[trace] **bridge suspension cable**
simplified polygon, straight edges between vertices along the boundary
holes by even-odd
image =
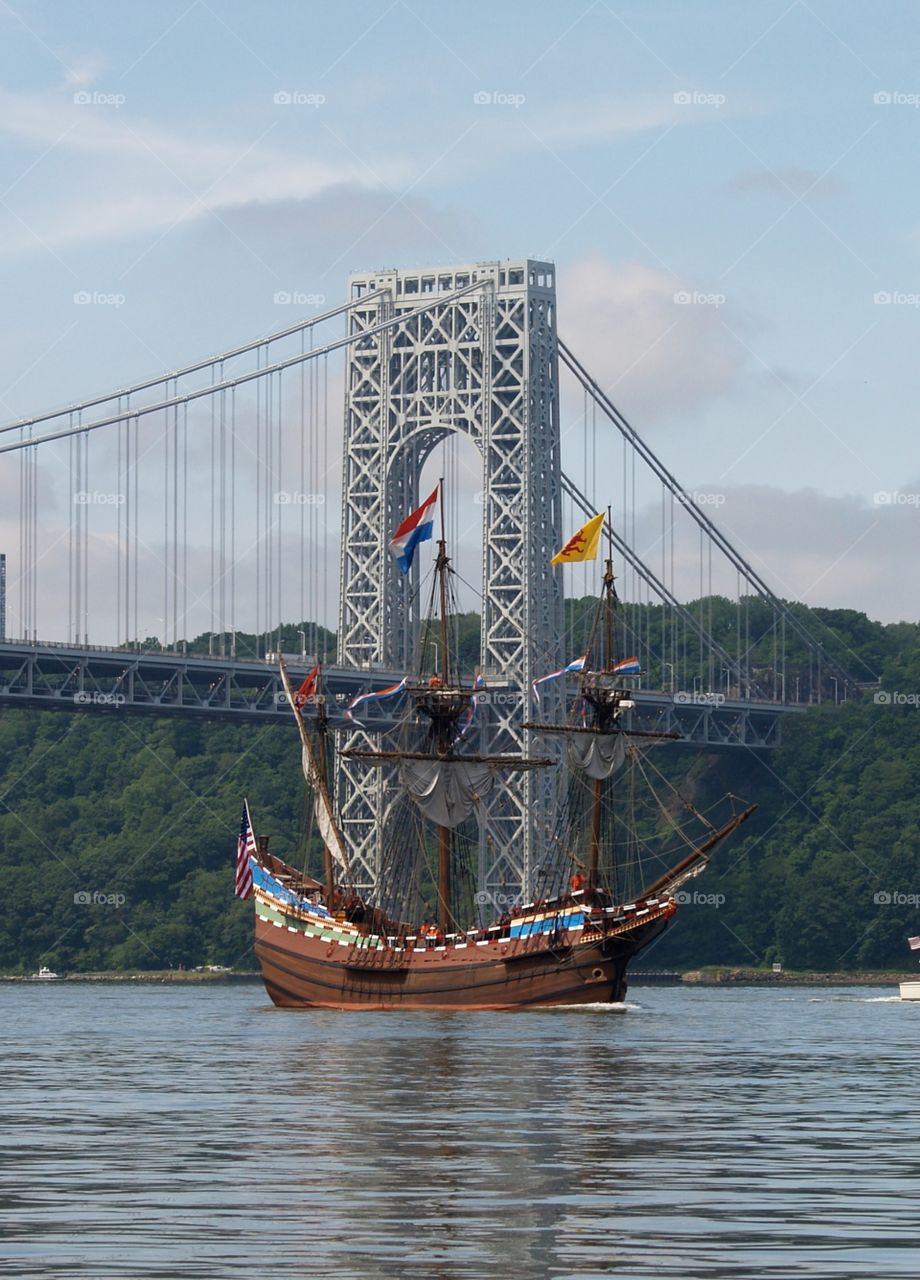
[[[750,564],[735,548],[721,530],[658,458],[616,407],[610,398],[571,350],[560,338],[558,344],[560,358],[631,447],[698,525],[701,531],[718,549],[755,593],[771,605],[783,627],[788,625],[817,660],[844,682],[851,682],[851,677],[824,649],[804,623],[768,585]],[[701,566],[700,597],[705,597]],[[815,623],[824,627],[819,618],[814,618]]]

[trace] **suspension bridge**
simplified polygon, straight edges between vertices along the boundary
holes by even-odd
[[[527,746],[522,710],[533,679],[573,658],[584,635],[579,598],[595,590],[586,572],[567,581],[547,563],[569,532],[611,503],[623,653],[639,656],[644,671],[632,716],[640,723],[680,729],[689,740],[709,745],[776,746],[783,716],[823,701],[859,695],[835,637],[805,607],[783,601],[636,431],[558,331],[554,264],[527,259],[353,275],[342,305],[181,368],[0,427],[0,474],[17,498],[18,547],[6,547],[5,630],[0,646],[0,704],[100,713],[200,716],[255,721],[290,720],[270,655],[284,648],[293,625],[302,655],[325,655],[330,698],[339,702],[391,682],[407,667],[420,626],[418,564],[407,580],[397,573],[386,548],[390,533],[440,475],[445,479],[447,535],[459,568],[479,562],[478,582],[467,583],[470,610],[479,614],[480,666],[490,687],[510,691],[495,703],[491,730],[504,745]],[[490,877],[528,882],[533,834],[550,801],[545,781],[528,773],[504,811],[489,817]],[[388,802],[387,778],[357,779],[343,760],[338,789],[341,818],[360,866],[372,881]],[[336,653],[326,653],[327,629],[336,631]],[[355,729],[348,745],[366,741],[369,732]]]

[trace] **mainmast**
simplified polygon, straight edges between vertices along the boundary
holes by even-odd
[[[440,519],[441,536],[438,542],[438,551],[435,568],[437,574],[440,603],[440,634],[441,682],[444,687],[448,687],[450,666],[449,657],[448,609],[447,576],[449,565],[446,549],[445,520],[442,476],[439,480]],[[445,934],[450,931],[452,922],[451,901],[451,853],[450,830],[446,825],[437,824],[438,855],[438,887],[437,891],[438,927]],[[437,728],[438,734],[437,746],[439,755],[445,754],[449,747],[446,737],[446,725],[443,721]]]
[[[416,678],[404,684],[417,716],[407,716],[406,727],[422,717],[429,725],[425,749],[385,751],[347,750],[341,755],[379,765],[399,761],[401,784],[435,828],[437,844],[437,926],[443,933],[451,932],[456,924],[452,899],[452,830],[473,814],[476,807],[494,785],[496,768],[523,769],[548,766],[551,760],[475,754],[462,750],[462,740],[475,710],[475,688],[462,685],[450,645],[451,593],[449,589],[450,559],[447,553],[442,478],[437,489],[441,504],[439,537],[426,627],[422,633],[420,666]],[[435,610],[438,615],[437,635],[440,649],[431,677],[425,675],[425,659],[432,637]]]

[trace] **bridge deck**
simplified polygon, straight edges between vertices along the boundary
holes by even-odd
[[[294,724],[276,667],[265,660],[215,657],[55,644],[0,641],[0,705],[101,714],[137,714],[244,722]],[[637,689],[630,723],[635,727],[681,732],[685,741],[705,746],[771,748],[779,745],[781,719],[786,715],[807,709],[802,705],[731,699],[712,693],[695,694]],[[401,679],[401,672],[333,666],[323,670],[334,720],[356,694],[386,687]],[[367,712],[366,723],[384,728],[392,726],[392,716],[376,709]],[[288,663],[293,679],[306,673],[307,664]]]

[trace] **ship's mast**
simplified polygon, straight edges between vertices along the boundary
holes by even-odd
[[[322,691],[322,678],[319,674],[317,682],[320,694],[315,698],[317,743],[316,760],[317,773],[322,787],[328,792],[328,753],[327,749],[328,721],[325,696]],[[326,842],[323,842],[324,893],[326,904],[332,904],[335,887],[335,874],[332,854]]]
[[[444,688],[448,685],[450,664],[449,652],[447,576],[449,562],[446,552],[446,544],[443,481],[443,476],[439,481],[440,533],[435,570],[438,576],[440,608],[441,681]],[[450,931],[452,923],[451,900],[451,850],[450,831],[446,826],[438,825],[437,830],[438,852],[438,927],[445,934]],[[450,743],[445,740],[445,728],[443,724],[439,728],[438,753],[445,754]]]
[[[608,505],[607,522],[608,552],[602,586],[603,634],[600,672],[605,673],[613,670],[614,581],[612,553],[612,512]],[[597,888],[599,874],[602,815],[605,779],[598,777],[593,780],[591,815],[591,830],[588,867],[586,880],[588,889],[592,891]],[[605,728],[607,719],[600,708],[595,708],[595,715],[598,727]]]
[[[419,670],[414,680],[405,684],[417,716],[407,717],[406,726],[425,716],[430,726],[425,750],[379,750],[347,749],[340,754],[380,766],[402,760],[402,785],[435,828],[438,856],[437,879],[437,926],[444,934],[452,931],[456,924],[452,900],[452,830],[472,814],[475,806],[492,787],[496,770],[524,770],[551,765],[550,758],[529,758],[517,756],[481,754],[461,748],[463,731],[458,730],[460,719],[474,708],[475,689],[462,686],[456,661],[452,661],[450,643],[450,559],[447,552],[442,478],[438,491],[441,502],[440,527],[427,622],[421,635]],[[431,677],[425,675],[429,642],[433,643],[435,609],[439,611],[437,632],[440,648]]]

